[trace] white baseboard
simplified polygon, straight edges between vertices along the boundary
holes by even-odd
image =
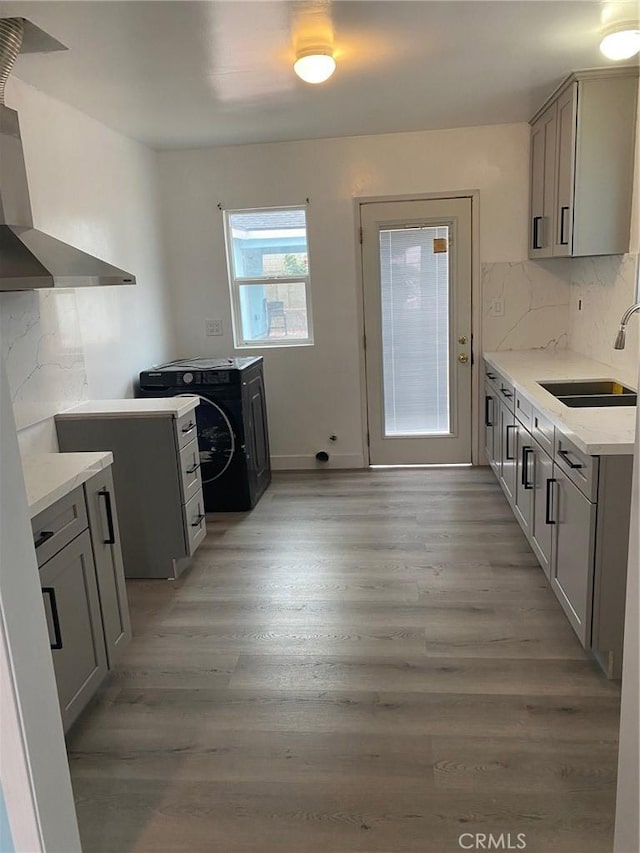
[[[273,470],[309,470],[334,469],[355,469],[367,467],[362,454],[343,454],[329,451],[329,461],[325,463],[316,462],[315,454],[303,455],[271,455],[271,465]]]

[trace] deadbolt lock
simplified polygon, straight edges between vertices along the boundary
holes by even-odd
[[[465,345],[467,342],[467,337],[463,335],[459,337],[458,341],[460,345]]]
[[[459,353],[458,357],[458,361],[462,364],[467,364],[469,360],[469,356],[465,353]]]

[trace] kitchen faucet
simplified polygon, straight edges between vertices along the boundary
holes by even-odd
[[[630,318],[636,312],[640,311],[640,302],[633,305],[624,312],[620,322],[620,328],[617,334],[614,344],[614,348],[617,350],[621,350],[625,348],[626,338],[626,328]]]

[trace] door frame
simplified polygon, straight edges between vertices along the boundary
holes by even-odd
[[[471,203],[471,321],[472,328],[471,401],[471,465],[481,465],[480,431],[479,418],[480,383],[483,372],[479,369],[482,352],[482,303],[479,240],[479,209],[480,193],[478,189],[382,196],[357,196],[353,198],[354,212],[354,234],[358,291],[357,307],[359,342],[358,346],[361,399],[362,444],[365,467],[371,465],[368,431],[367,378],[365,351],[364,279],[363,260],[363,247],[361,241],[361,219],[362,207],[369,204],[391,202],[444,200],[461,198],[470,199]]]

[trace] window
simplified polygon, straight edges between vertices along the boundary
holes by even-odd
[[[238,348],[309,345],[313,343],[310,294],[309,261],[306,227],[306,209],[302,207],[225,211],[225,232],[235,343]]]

